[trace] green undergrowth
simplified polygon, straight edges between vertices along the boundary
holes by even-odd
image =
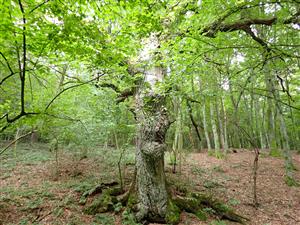
[[[296,179],[291,177],[285,176],[285,182],[288,186],[293,187],[300,187],[300,182],[296,180]]]
[[[278,149],[271,149],[269,153],[269,154],[271,157],[282,158],[283,156],[282,151]]]

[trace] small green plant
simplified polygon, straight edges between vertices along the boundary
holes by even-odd
[[[198,210],[195,214],[195,215],[198,219],[202,221],[206,221],[207,219],[207,213],[203,210]]]
[[[40,208],[40,207],[43,203],[44,199],[42,198],[39,198],[29,201],[23,209],[24,210],[32,210]]]
[[[225,156],[221,151],[217,150],[216,152],[215,150],[214,156],[218,159],[224,159]]]
[[[228,204],[232,206],[236,206],[240,204],[240,201],[236,199],[233,198],[229,200],[228,203]]]
[[[211,215],[217,212],[212,208],[208,207],[207,207],[202,210],[208,214],[212,214]]]
[[[122,203],[119,202],[113,206],[114,208],[114,212],[119,213],[122,209],[123,208]]]
[[[226,225],[226,223],[222,220],[214,220],[209,224],[212,225]]]
[[[269,155],[273,157],[282,158],[283,157],[282,152],[278,149],[272,149],[269,154]]]
[[[97,214],[95,217],[94,221],[93,222],[98,225],[100,224],[101,225],[114,225],[115,223],[115,219],[112,215],[108,214]]]
[[[291,177],[285,176],[285,182],[288,186],[293,187],[291,186],[298,187],[300,186],[300,183],[293,178]]]
[[[205,188],[209,189],[218,188],[216,187],[221,187],[222,185],[216,181],[214,180],[206,180],[203,185]]]
[[[200,176],[208,172],[207,171],[207,170],[197,166],[198,167],[194,166],[196,167],[192,167],[191,172],[196,175],[200,175]]]
[[[125,225],[140,225],[140,223],[136,223],[136,222],[135,218],[132,212],[128,209],[126,209],[122,214],[122,224]]]
[[[214,151],[212,150],[208,150],[208,156],[214,156]]]
[[[214,171],[220,173],[225,173],[224,169],[220,166],[218,165],[216,166],[215,166],[211,169]]]

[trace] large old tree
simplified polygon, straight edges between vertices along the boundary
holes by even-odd
[[[187,83],[187,79],[179,79],[189,73],[197,74],[199,67],[211,66],[221,70],[224,66],[223,56],[214,61],[214,52],[225,49],[230,51],[223,54],[234,61],[238,51],[250,50],[241,54],[243,58],[249,57],[252,64],[245,66],[235,76],[248,69],[260,73],[273,63],[287,64],[300,56],[292,54],[293,48],[282,49],[280,43],[286,34],[293,35],[299,31],[299,1],[290,0],[274,1],[147,1],[140,2],[130,1],[107,1],[82,3],[82,1],[48,1],[18,0],[11,3],[4,1],[1,9],[5,18],[1,23],[1,30],[6,30],[0,35],[1,47],[1,77],[0,84],[1,90],[0,103],[6,104],[0,115],[1,123],[0,131],[3,132],[20,119],[31,116],[53,116],[51,110],[56,101],[69,90],[97,81],[97,87],[113,89],[117,94],[117,103],[126,102],[128,97],[134,96],[133,110],[137,124],[136,169],[136,182],[138,201],[138,208],[136,216],[139,221],[166,221],[170,210],[175,210],[168,190],[164,168],[164,153],[166,149],[165,137],[170,124],[167,111],[166,98],[168,91],[181,91],[180,86]],[[55,94],[50,92],[38,101],[32,92],[36,86],[43,86],[54,77],[47,77],[48,73],[60,72],[63,78],[67,77],[66,73],[59,70],[74,61],[79,64],[72,68],[79,76],[70,75]],[[288,142],[278,91],[280,87],[289,94],[285,87],[279,74],[266,75],[266,84],[273,99],[269,104],[270,116],[279,112],[284,141]],[[288,179],[293,180],[291,160],[288,143],[285,145],[286,168]],[[179,94],[189,101],[199,103],[183,91]],[[232,99],[237,114],[240,96],[238,100]],[[258,58],[261,62],[257,67],[253,62]],[[32,86],[33,78],[38,85]],[[275,67],[274,71],[279,72],[280,68]],[[35,92],[42,93],[42,87]],[[230,76],[226,82],[231,83]],[[167,79],[168,85],[163,84]],[[277,38],[279,30],[281,35]],[[255,53],[257,57],[251,58]],[[230,121],[235,123],[240,121]],[[202,60],[199,64],[198,59]]]

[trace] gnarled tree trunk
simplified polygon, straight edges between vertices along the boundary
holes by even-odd
[[[166,133],[169,126],[169,122],[166,110],[164,106],[165,97],[155,92],[155,85],[158,81],[162,81],[164,74],[164,70],[159,66],[151,66],[153,60],[151,52],[156,50],[159,45],[158,38],[153,34],[145,45],[145,49],[142,53],[142,57],[146,59],[149,63],[144,71],[145,81],[140,87],[136,95],[136,117],[138,124],[138,128],[136,156],[136,168],[137,174],[136,179],[137,183],[138,207],[138,212],[136,216],[139,221],[145,220],[150,221],[164,221],[167,209],[168,198],[166,185],[166,181],[164,169],[164,153],[166,149],[165,140]],[[146,82],[151,85],[143,85]]]

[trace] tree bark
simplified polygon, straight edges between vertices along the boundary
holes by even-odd
[[[158,222],[164,221],[167,210],[168,197],[166,185],[166,181],[164,169],[164,153],[166,149],[165,138],[166,133],[169,126],[169,122],[166,108],[164,107],[165,101],[165,97],[156,93],[155,86],[156,83],[163,80],[164,72],[163,68],[159,66],[152,66],[153,58],[153,54],[151,52],[156,51],[159,46],[158,38],[154,35],[151,36],[144,45],[144,49],[141,57],[147,60],[150,65],[144,70],[145,81],[140,86],[135,96],[136,102],[136,117],[138,125],[138,129],[136,155],[136,173],[138,204],[138,211],[136,215],[137,220],[141,221],[145,220],[149,221]],[[146,81],[150,85],[143,85]]]

